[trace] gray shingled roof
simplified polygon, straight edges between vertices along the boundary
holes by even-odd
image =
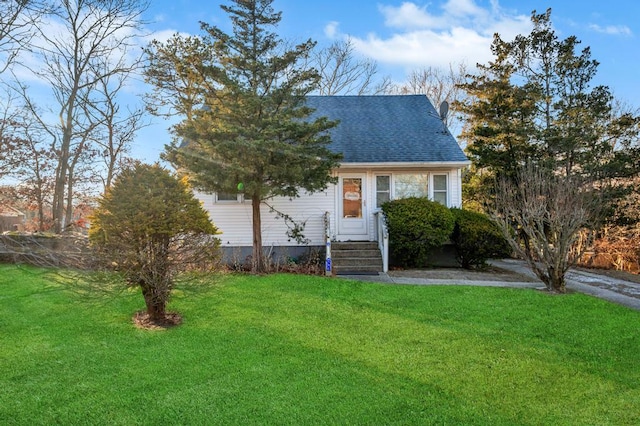
[[[418,162],[466,162],[467,158],[459,147],[454,137],[446,130],[434,107],[424,95],[386,95],[382,96],[307,96],[307,105],[316,110],[310,118],[326,116],[333,120],[340,120],[338,126],[330,131],[332,139],[331,150],[343,153],[345,163]]]

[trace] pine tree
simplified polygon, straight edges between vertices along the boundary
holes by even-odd
[[[487,207],[500,224],[505,235],[519,255],[526,259],[539,278],[555,291],[564,292],[564,273],[575,263],[602,221],[615,205],[612,201],[621,196],[621,179],[638,174],[637,147],[640,117],[627,113],[615,114],[612,106],[613,96],[607,86],[591,86],[598,67],[588,47],[576,52],[580,43],[574,35],[560,41],[553,29],[549,11],[543,14],[532,13],[533,30],[530,34],[517,36],[512,42],[506,42],[497,34],[491,48],[496,60],[480,67],[481,73],[471,77],[463,87],[471,95],[458,109],[469,117],[463,134],[476,176],[469,176],[466,181],[476,187],[465,188],[466,193],[484,195]],[[579,235],[583,230],[585,239],[579,245]]]
[[[609,88],[601,85],[594,87],[592,83],[597,71],[598,62],[592,58],[588,47],[577,52],[580,42],[574,35],[561,41],[552,28],[550,9],[542,14],[532,13],[533,28],[530,34],[518,36],[509,43],[496,34],[491,48],[496,60],[481,66],[479,75],[470,75],[463,87],[470,96],[459,108],[468,119],[462,137],[467,143],[467,150],[477,171],[487,172],[494,177],[513,176],[515,170],[529,162],[567,176],[580,176],[582,180],[594,183],[601,187],[612,179],[637,174],[637,162],[632,161],[636,151],[640,118],[628,113],[617,115],[612,111],[613,97]],[[485,179],[485,183],[494,181]]]
[[[176,141],[167,148],[165,158],[187,173],[195,187],[220,192],[241,192],[252,205],[253,242],[252,271],[258,273],[266,270],[262,253],[261,215],[260,206],[266,200],[275,196],[297,197],[302,189],[311,192],[322,190],[333,180],[330,173],[338,164],[340,156],[327,149],[331,139],[326,131],[338,124],[323,118],[308,120],[312,110],[305,106],[305,96],[317,87],[319,76],[315,70],[301,66],[315,45],[311,40],[292,47],[283,42],[272,30],[281,20],[281,13],[274,12],[270,0],[233,0],[231,6],[220,6],[231,18],[232,32],[228,34],[218,27],[202,23],[203,44],[211,47],[212,61],[199,64],[191,64],[200,79],[202,107],[175,127]]]
[[[461,137],[467,140],[467,153],[472,160],[474,169],[479,170],[488,170],[494,176],[512,178],[525,159],[539,157],[537,144],[532,143],[531,136],[536,131],[534,122],[535,108],[535,93],[531,86],[520,87],[512,83],[514,77],[514,66],[508,62],[508,57],[498,42],[494,42],[494,52],[497,56],[496,60],[488,65],[479,65],[480,74],[460,87],[468,93],[470,101],[456,105],[461,112],[471,118],[464,127]]]

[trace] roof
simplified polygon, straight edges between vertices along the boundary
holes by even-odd
[[[22,212],[6,204],[2,204],[0,201],[0,216],[7,217],[17,217],[24,216],[26,215]]]
[[[340,120],[338,126],[330,130],[332,142],[330,147],[332,151],[343,153],[343,163],[349,163],[448,162],[469,162],[452,135],[445,127],[439,115],[427,97],[423,95],[383,95],[381,96],[307,96],[307,105],[315,109],[310,118],[325,116],[333,120]]]

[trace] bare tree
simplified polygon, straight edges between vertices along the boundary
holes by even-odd
[[[318,91],[320,95],[357,95],[380,94],[388,90],[391,84],[389,76],[377,81],[378,68],[377,63],[370,59],[357,57],[353,43],[350,39],[336,41],[326,48],[317,51],[312,55],[311,63],[318,71],[321,77],[320,84]]]
[[[9,175],[13,175],[13,172],[23,159],[21,147],[22,143],[19,136],[21,124],[19,114],[14,104],[15,98],[9,90],[5,90],[0,102],[0,178]]]
[[[34,28],[38,23],[43,14],[47,13],[49,7],[45,1],[35,0],[0,0],[0,74],[7,70],[17,58],[21,50],[27,48],[35,33]]]
[[[95,89],[92,93],[93,99],[87,99],[84,103],[87,114],[92,117],[92,122],[99,123],[94,143],[97,148],[97,157],[101,159],[105,170],[102,179],[102,183],[105,190],[110,187],[117,172],[121,169],[123,165],[128,163],[128,156],[134,138],[138,130],[148,124],[144,121],[145,112],[142,107],[132,109],[125,107],[119,103],[119,95],[126,87],[134,72],[138,70],[142,63],[139,59],[132,62],[129,66],[125,65],[120,67],[123,71],[117,74],[112,74],[108,72],[110,65],[108,59],[93,64],[100,69],[94,70],[95,75],[103,76],[97,82]]]
[[[35,229],[39,231],[48,230],[50,226],[51,210],[51,200],[53,191],[55,155],[43,141],[45,135],[38,122],[33,119],[26,111],[22,110],[20,115],[15,115],[21,125],[19,129],[20,145],[17,149],[20,160],[13,172],[13,177],[20,181],[17,189],[19,194],[31,208],[37,211]]]
[[[450,63],[448,69],[439,68],[431,66],[412,71],[408,76],[406,82],[392,87],[388,91],[388,93],[407,94],[425,94],[437,109],[446,100],[450,106],[450,112],[443,120],[446,126],[451,130],[453,134],[457,134],[461,128],[461,124],[456,116],[456,103],[462,100],[466,93],[458,87],[463,82],[468,69],[464,63],[456,65]]]
[[[41,61],[42,67],[31,71],[52,89],[52,98],[57,106],[57,123],[47,122],[36,110],[37,103],[28,95],[26,87],[22,86],[21,90],[31,110],[39,120],[51,139],[51,148],[56,154],[56,167],[52,209],[55,232],[61,232],[70,218],[73,209],[74,183],[79,180],[78,167],[82,160],[93,157],[87,154],[100,123],[95,121],[95,117],[87,113],[87,104],[96,101],[92,94],[98,84],[107,77],[130,73],[138,65],[132,65],[129,56],[136,45],[135,39],[139,34],[142,13],[148,5],[147,0],[62,0],[59,7],[50,15],[51,19],[48,25],[38,26],[38,44],[33,47],[34,52]],[[106,58],[110,67],[102,67]]]
[[[53,154],[48,146],[42,143],[43,135],[42,129],[27,109],[15,104],[15,93],[7,90],[6,95],[2,101],[3,105],[0,121],[0,178],[8,177],[12,187],[4,186],[0,192],[11,189],[11,196],[0,200],[0,204],[8,204],[14,207],[18,206],[22,209],[37,212],[35,229],[43,231],[47,228],[45,217],[50,217],[50,197],[51,193]]]
[[[498,182],[495,201],[491,214],[499,225],[512,248],[519,257],[523,258],[549,291],[566,293],[565,275],[569,268],[574,265],[588,246],[588,242],[580,239],[591,237],[604,206],[604,200],[598,196],[599,192],[591,187],[586,186],[576,177],[569,177],[557,175],[528,163],[517,172],[516,181],[504,179]]]

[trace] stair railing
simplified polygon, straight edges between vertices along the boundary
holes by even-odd
[[[325,276],[332,276],[332,270],[331,247],[331,239],[330,216],[330,212],[326,211],[323,216],[324,222],[324,231],[326,248],[325,265]]]
[[[378,246],[381,252],[383,265],[383,271],[384,273],[388,272],[389,248],[389,236],[383,212],[381,211],[375,212],[376,220],[376,226],[377,238]]]

